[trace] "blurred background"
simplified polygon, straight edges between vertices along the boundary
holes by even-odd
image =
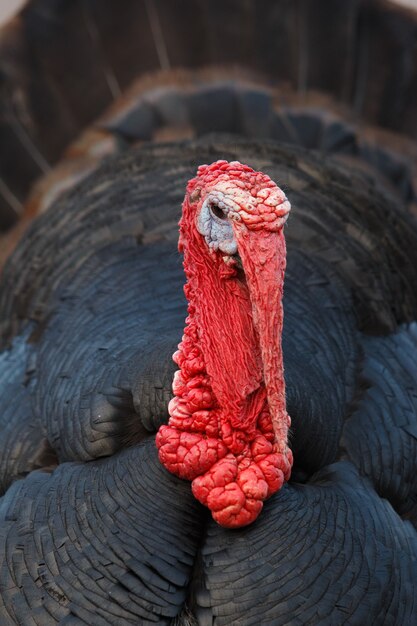
[[[416,212],[417,158],[417,0],[175,0],[0,0],[0,267],[34,216],[47,210],[58,196],[95,169],[103,158],[147,141],[184,140],[213,132],[279,140],[322,151],[370,173]]]

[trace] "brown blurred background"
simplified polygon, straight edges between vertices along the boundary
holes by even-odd
[[[26,0],[0,0],[0,24],[4,23],[9,19],[24,5]],[[399,5],[408,6],[413,8],[417,8],[417,0],[392,0],[392,2]]]

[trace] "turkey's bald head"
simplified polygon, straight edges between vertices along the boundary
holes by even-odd
[[[290,205],[283,191],[266,175],[256,172],[249,167],[238,162],[218,161],[209,166],[201,166],[198,170],[198,176],[189,184],[189,196],[192,203],[196,201],[196,224],[198,232],[203,235],[208,246],[213,252],[218,251],[223,254],[223,261],[230,263],[230,258],[238,253],[237,234],[244,228],[251,230],[279,231],[287,219],[290,209]]]
[[[174,397],[169,406],[170,425],[161,427],[157,437],[160,459],[171,472],[191,480],[194,495],[211,509],[214,518],[226,527],[243,526],[257,518],[264,500],[279,489],[290,474],[292,456],[286,442],[290,421],[286,411],[281,344],[282,324],[282,294],[286,255],[283,227],[291,207],[285,195],[269,177],[237,162],[218,161],[209,166],[200,166],[196,177],[189,182],[181,219],[179,248],[184,254],[184,267],[187,278],[185,291],[189,304],[184,337],[174,358],[180,369],[173,380]]]

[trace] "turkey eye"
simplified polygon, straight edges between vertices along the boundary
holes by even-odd
[[[214,216],[221,220],[226,220],[227,218],[227,216],[221,208],[214,204],[212,204],[211,203],[210,208],[211,211]]]

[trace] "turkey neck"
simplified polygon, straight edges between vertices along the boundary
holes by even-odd
[[[192,225],[189,207],[184,205],[184,216],[181,222],[180,250],[184,252],[184,268],[187,280],[185,291],[189,304],[187,326],[195,328],[194,336],[195,348],[201,356],[213,393],[213,409],[220,408],[220,427],[224,433],[228,423],[241,434],[240,439],[249,440],[255,435],[258,417],[269,408],[277,451],[284,453],[287,449],[287,437],[289,422],[285,401],[285,388],[282,353],[282,336],[283,316],[282,299],[286,254],[285,240],[282,229],[274,232],[260,230],[252,232],[237,221],[233,226],[243,270],[225,262],[220,253],[207,251],[201,236]]]

